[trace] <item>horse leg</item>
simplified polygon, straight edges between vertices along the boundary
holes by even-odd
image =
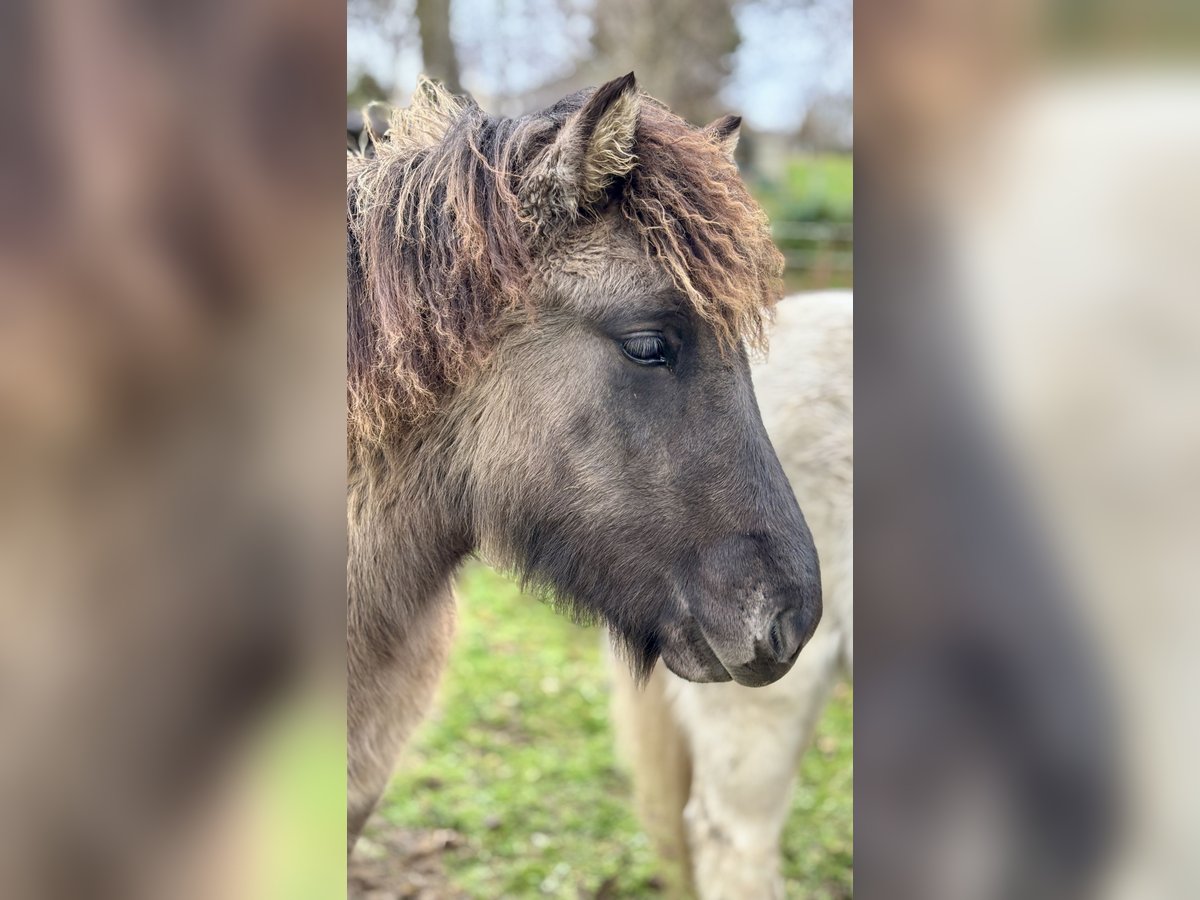
[[[662,666],[656,666],[646,686],[641,689],[635,682],[628,667],[621,660],[609,658],[613,687],[611,710],[619,750],[632,771],[635,807],[639,820],[663,866],[668,896],[689,896],[691,869],[686,834],[683,827],[683,811],[687,801],[691,777],[691,761],[684,735],[675,720],[666,693],[668,674]]]
[[[388,630],[367,616],[355,615],[348,616],[347,763],[347,842],[348,854],[389,782],[399,752],[430,706],[452,643],[455,614],[454,597],[448,585],[405,622],[401,635],[381,637]]]
[[[750,689],[730,684],[678,684],[674,713],[688,738],[692,756],[692,784],[684,818],[693,864],[693,879],[702,900],[740,900],[747,897],[781,900],[785,895],[781,871],[780,838],[789,813],[797,763],[811,736],[840,669],[840,635],[817,632],[790,674],[772,686]]]

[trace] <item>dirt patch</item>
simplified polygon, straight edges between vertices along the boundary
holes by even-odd
[[[400,828],[381,824],[368,830],[359,841],[350,860],[348,878],[348,900],[466,900],[467,895],[453,886],[446,873],[443,860],[445,854],[463,845],[464,839],[460,833],[448,829],[426,830]]]

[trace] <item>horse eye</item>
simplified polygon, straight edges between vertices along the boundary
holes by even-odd
[[[643,365],[665,365],[668,361],[666,343],[661,335],[653,334],[631,336],[622,343],[623,352],[632,360]]]

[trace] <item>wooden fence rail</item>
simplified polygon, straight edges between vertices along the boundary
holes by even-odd
[[[789,289],[808,289],[851,286],[853,277],[853,223],[822,223],[783,220],[772,223],[772,234],[785,259],[785,279]]]

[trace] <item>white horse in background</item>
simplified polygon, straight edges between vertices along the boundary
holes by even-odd
[[[623,663],[613,661],[613,715],[621,751],[632,768],[638,816],[667,868],[675,891],[693,890],[704,900],[770,900],[785,897],[780,862],[780,838],[789,813],[798,763],[838,678],[852,675],[852,297],[848,291],[796,295],[780,303],[768,361],[754,367],[753,376],[762,418],[812,532],[820,560],[824,601],[823,619],[790,674],[766,688],[746,688],[733,683],[690,684],[657,665],[645,690],[636,687]]]

